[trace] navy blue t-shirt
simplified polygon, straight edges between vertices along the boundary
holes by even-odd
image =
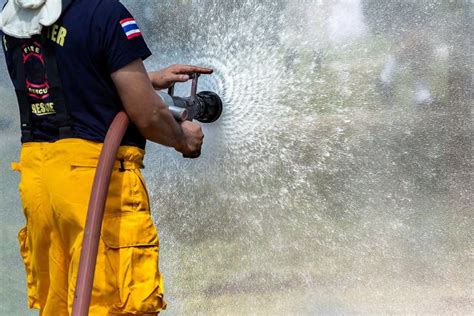
[[[75,0],[59,20],[47,30],[48,39],[53,42],[52,46],[55,52],[67,107],[73,122],[73,132],[75,137],[98,142],[103,142],[108,129],[113,119],[118,112],[123,110],[123,106],[110,74],[122,68],[137,59],[145,59],[151,55],[135,20],[126,8],[117,0]],[[35,121],[34,136],[35,141],[56,141],[58,137],[57,129],[53,122],[55,113],[47,114],[48,108],[43,106],[33,110],[33,117]],[[128,129],[122,144],[145,148],[145,139],[139,132],[135,126],[131,125]],[[3,44],[8,68],[14,85],[17,86],[11,52]]]

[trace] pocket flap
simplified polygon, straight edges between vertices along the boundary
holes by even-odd
[[[110,248],[118,248],[142,246],[158,246],[158,239],[157,232],[150,214],[146,212],[139,212],[128,215],[104,218],[102,230],[102,238],[105,244]]]
[[[74,167],[85,167],[96,168],[98,164],[98,159],[96,158],[84,158],[80,159],[77,158],[72,161],[71,162],[71,166]]]

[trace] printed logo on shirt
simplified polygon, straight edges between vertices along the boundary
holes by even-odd
[[[131,18],[127,18],[120,21],[120,23],[128,39],[130,40],[136,37],[141,36],[141,32],[135,19]]]
[[[52,101],[49,89],[50,89],[50,84],[46,72],[46,66],[41,43],[32,40],[22,45],[23,61],[25,72],[25,83],[32,113],[38,116],[55,114],[55,105]]]
[[[61,46],[65,46],[64,45],[67,35],[67,29],[64,27],[57,24],[53,24],[52,26],[48,28],[46,37]]]

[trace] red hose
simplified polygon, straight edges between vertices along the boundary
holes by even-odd
[[[107,133],[100,156],[95,176],[85,225],[84,234],[76,285],[72,312],[72,316],[88,316],[90,303],[99,243],[106,200],[112,172],[116,158],[117,153],[129,123],[129,119],[124,112],[120,112],[114,119]]]

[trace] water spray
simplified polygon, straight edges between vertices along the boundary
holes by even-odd
[[[94,180],[85,227],[74,299],[72,312],[72,316],[88,316],[92,290],[98,249],[107,195],[114,164],[119,147],[130,121],[125,112],[119,112],[112,123],[105,138]],[[217,120],[222,112],[222,101],[218,95],[209,91],[197,93],[197,87],[199,74],[192,74],[192,88],[190,97],[174,97],[174,85],[168,90],[168,94],[162,92],[158,93],[177,121],[191,120],[195,119],[203,123],[211,123]]]

